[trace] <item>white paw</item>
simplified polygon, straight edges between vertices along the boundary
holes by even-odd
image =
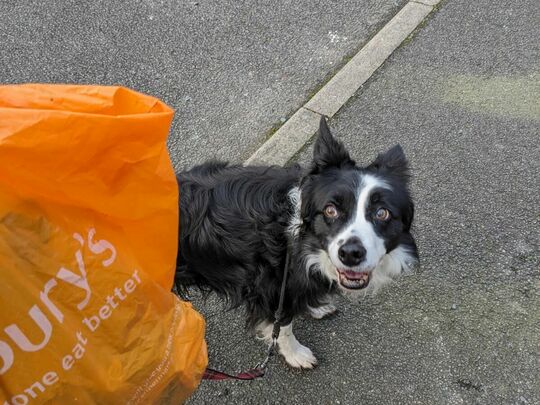
[[[331,303],[316,307],[309,307],[309,312],[310,316],[316,319],[321,319],[336,312],[337,308],[336,306]]]
[[[284,357],[287,363],[291,366],[296,368],[311,369],[317,364],[317,360],[313,354],[310,349],[302,345],[296,341],[294,345],[280,345],[280,352]]]

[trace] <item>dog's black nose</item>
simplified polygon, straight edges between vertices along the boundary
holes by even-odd
[[[358,238],[351,238],[344,244],[339,248],[338,252],[338,256],[341,261],[344,265],[353,267],[359,264],[365,259],[366,251],[361,242]]]

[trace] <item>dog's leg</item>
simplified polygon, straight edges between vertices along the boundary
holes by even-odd
[[[314,307],[308,306],[308,311],[309,315],[315,319],[321,319],[332,314],[336,312],[337,308],[331,301],[327,303],[317,307]]]
[[[306,347],[299,343],[292,331],[292,322],[287,325],[281,327],[278,339],[278,348],[280,353],[285,359],[288,364],[296,368],[300,368],[311,369],[317,364],[317,360],[309,348]],[[273,324],[269,322],[261,322],[256,328],[259,336],[268,344],[270,344],[272,340],[272,334]]]
[[[317,364],[317,360],[309,348],[299,343],[292,331],[292,322],[289,324],[281,327],[278,342],[279,351],[284,357],[288,364],[294,367],[311,369]]]

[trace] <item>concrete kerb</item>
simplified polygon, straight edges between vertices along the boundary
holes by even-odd
[[[411,0],[413,1],[422,4],[434,7],[435,6],[439,4],[441,0]]]
[[[433,10],[440,0],[411,0],[324,86],[303,106],[268,140],[244,163],[248,165],[284,165],[315,135],[321,115],[332,117],[357,91],[373,74],[395,50],[420,24]]]

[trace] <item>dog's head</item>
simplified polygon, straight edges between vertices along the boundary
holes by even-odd
[[[309,245],[312,253],[307,258],[308,271],[320,271],[331,280],[336,282],[344,291],[359,290],[371,286],[370,291],[409,267],[417,258],[415,242],[409,232],[413,218],[414,208],[407,186],[409,175],[408,164],[401,147],[397,145],[379,156],[367,167],[360,167],[352,160],[344,145],[333,137],[323,117],[320,124],[319,136],[314,146],[314,155],[311,170],[303,179],[300,187],[301,197],[300,208],[301,224],[300,231],[303,242]]]

